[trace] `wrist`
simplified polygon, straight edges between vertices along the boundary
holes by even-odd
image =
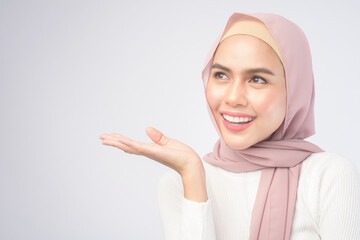
[[[184,177],[185,177],[200,173],[205,172],[203,165],[203,164],[200,158],[198,158],[195,160],[190,161],[187,165],[182,168],[181,171],[178,171],[181,176]]]
[[[188,167],[185,172],[184,170],[181,175],[184,188],[184,197],[188,199],[189,200],[200,202],[206,202],[208,199],[206,187],[206,182],[205,171],[202,163],[200,159],[200,162]]]

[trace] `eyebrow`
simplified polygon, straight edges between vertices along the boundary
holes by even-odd
[[[260,72],[268,74],[275,76],[275,74],[273,72],[266,68],[250,68],[252,69],[247,69],[244,71],[242,72],[245,74],[251,74],[255,73]],[[232,71],[228,68],[217,63],[215,63],[211,68],[211,69],[216,68],[218,68],[231,73]]]

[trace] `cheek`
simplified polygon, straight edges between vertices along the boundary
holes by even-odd
[[[214,110],[220,105],[222,97],[223,94],[221,93],[220,89],[217,88],[209,82],[209,83],[206,90],[206,98],[208,102],[211,109]]]
[[[286,107],[286,93],[282,90],[274,91],[273,89],[272,91],[268,91],[264,93],[259,97],[258,93],[257,98],[253,101],[253,105],[254,109],[260,117],[261,116],[267,119],[267,121],[272,122],[282,122],[283,119],[285,115]]]

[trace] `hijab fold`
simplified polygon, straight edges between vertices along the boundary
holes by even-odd
[[[314,111],[314,83],[310,47],[303,31],[294,23],[279,15],[267,13],[233,13],[229,19],[223,32],[214,42],[206,59],[204,68],[202,72],[202,76],[205,92],[213,59],[217,48],[224,38],[237,34],[246,34],[254,36],[262,40],[271,46],[277,54],[285,70],[286,88],[287,93],[286,114],[283,122],[277,130],[268,139],[255,144],[247,149],[239,150],[233,149],[227,146],[222,137],[208,103],[207,108],[212,121],[220,137],[214,146],[213,150],[202,158],[208,163],[232,172],[245,172],[261,170],[261,175],[256,197],[252,212],[250,231],[250,240],[289,240],[290,236],[295,207],[298,183],[301,172],[302,162],[313,153],[324,151],[315,145],[303,139],[315,134]]]

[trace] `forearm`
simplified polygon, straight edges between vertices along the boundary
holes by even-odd
[[[194,184],[198,181],[191,181],[193,174],[177,174],[179,172],[169,171],[160,179],[158,191],[159,206],[161,219],[164,233],[164,239],[169,240],[179,239],[184,240],[193,239],[212,240],[216,239],[215,229],[214,225],[210,198],[206,202],[207,196],[206,190],[204,199],[200,194],[200,198],[195,195],[193,199],[191,192],[199,193],[200,192],[196,188],[186,187],[190,184]],[[203,172],[201,171],[194,176],[201,176]],[[183,188],[185,184],[185,192]],[[201,188],[200,189],[206,189],[205,187]],[[192,171],[194,174],[196,171]],[[194,199],[195,201],[189,200]],[[201,180],[201,182],[206,182]],[[199,200],[202,202],[197,202]]]
[[[184,190],[184,196],[186,199],[198,202],[206,202],[208,199],[206,187],[206,184],[205,171],[201,161],[201,159],[199,163],[197,163],[188,170],[182,174],[181,174]]]

